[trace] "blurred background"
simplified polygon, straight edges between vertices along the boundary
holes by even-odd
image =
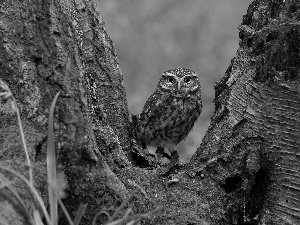
[[[214,111],[213,101],[214,97],[214,83],[223,77],[227,68],[237,49],[239,40],[237,27],[242,21],[242,17],[253,0],[128,0],[94,0],[106,24],[107,31],[115,45],[117,52],[121,70],[123,74],[129,107],[129,113],[134,114],[140,113],[147,99],[155,90],[161,73],[166,70],[177,67],[184,67],[194,70],[199,76],[202,88],[203,112],[185,141],[179,144],[177,148],[181,160],[188,161],[199,145],[207,130]]]

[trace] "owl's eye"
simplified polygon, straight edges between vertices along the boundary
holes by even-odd
[[[188,76],[184,78],[184,82],[186,83],[190,83],[191,81],[191,77]]]
[[[168,82],[171,83],[175,83],[175,78],[171,76],[170,75],[167,79]]]

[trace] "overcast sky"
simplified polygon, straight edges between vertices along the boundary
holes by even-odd
[[[108,33],[111,37],[116,47],[121,70],[123,74],[129,107],[129,111],[133,114],[140,113],[146,100],[155,91],[161,72],[176,67],[187,67],[198,73],[202,86],[203,112],[187,139],[177,147],[181,159],[186,160],[195,152],[207,130],[214,111],[214,106],[212,102],[214,97],[214,83],[223,77],[238,47],[238,33],[237,26],[241,24],[242,18],[252,0],[96,0],[101,15],[104,19]]]

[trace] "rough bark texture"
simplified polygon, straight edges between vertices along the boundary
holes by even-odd
[[[240,29],[240,46],[226,73],[225,77],[215,85],[216,95],[214,102],[216,107],[212,122],[202,144],[189,164],[188,173],[198,179],[202,178],[205,183],[208,179],[213,183],[212,192],[223,200],[217,201],[220,211],[211,215],[215,218],[219,217],[216,224],[300,224],[300,165],[299,156],[300,120],[299,113],[300,105],[299,72],[300,58],[299,51],[300,37],[299,32],[300,6],[299,1],[279,1],[259,0],[252,3],[243,19]]]
[[[130,146],[128,112],[122,75],[119,69],[114,47],[105,30],[104,23],[96,11],[92,1],[50,1],[10,0],[0,2],[0,62],[1,78],[10,86],[20,108],[31,158],[33,162],[36,185],[45,197],[47,188],[45,177],[45,141],[49,108],[54,96],[60,89],[61,93],[56,107],[55,122],[58,160],[59,164],[58,169],[66,174],[69,184],[69,196],[65,201],[68,209],[74,214],[80,203],[88,203],[88,211],[85,215],[84,221],[88,225],[97,211],[109,207],[113,208],[126,199],[128,191],[124,185],[112,170],[117,172],[120,168],[131,165],[125,156]],[[24,157],[15,115],[6,112],[1,109],[0,122],[1,136],[0,140],[1,158],[1,163],[25,174],[22,164]],[[20,192],[26,197],[26,191],[21,188]]]
[[[0,76],[11,88],[20,108],[31,158],[33,162],[36,187],[46,199],[45,137],[49,107],[54,95],[61,89],[61,94],[57,104],[55,126],[59,170],[65,173],[69,183],[68,196],[64,202],[73,216],[80,203],[89,203],[82,224],[90,224],[97,211],[106,210],[112,213],[126,198],[132,190],[139,189],[131,203],[134,213],[145,213],[154,209],[160,209],[142,224],[296,224],[300,224],[300,162],[299,158],[300,136],[300,88],[299,84],[300,8],[298,1],[268,0],[253,1],[240,27],[240,46],[225,75],[216,85],[215,110],[210,127],[201,145],[189,163],[182,167],[178,167],[165,177],[159,176],[151,160],[134,142],[134,133],[128,119],[128,112],[123,81],[113,45],[105,30],[104,23],[89,0],[50,1],[2,0],[0,4]],[[0,151],[1,163],[27,175],[22,164],[24,157],[15,116],[0,108]],[[5,220],[10,224],[29,224],[12,195],[4,189],[0,190],[0,219]],[[28,199],[24,185],[17,183],[18,190],[24,199]],[[98,223],[103,224],[106,217],[99,217]]]

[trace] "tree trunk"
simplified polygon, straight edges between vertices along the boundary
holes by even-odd
[[[267,0],[257,0],[250,5],[240,28],[240,46],[225,75],[215,86],[216,96],[214,101],[216,108],[208,131],[200,147],[187,165],[175,168],[165,178],[159,175],[150,157],[136,144],[134,126],[130,123],[123,80],[113,44],[105,30],[104,22],[95,10],[94,4],[89,0],[52,1],[2,0],[0,4],[0,78],[9,85],[20,107],[28,147],[33,164],[35,185],[47,202],[46,163],[46,151],[47,119],[51,101],[57,92],[61,91],[56,108],[55,118],[58,170],[65,173],[69,184],[68,196],[64,201],[73,218],[80,203],[89,203],[82,224],[90,224],[98,211],[105,210],[112,214],[120,204],[126,200],[131,192],[138,190],[130,202],[133,213],[145,213],[157,209],[149,218],[144,218],[142,224],[280,224],[300,224],[300,161],[298,155],[300,144],[300,97],[299,78],[300,52],[299,17],[300,5],[297,1]],[[15,115],[0,109],[0,143],[1,163],[28,176],[22,165],[24,158]],[[2,187],[0,194],[0,218],[4,218],[12,224],[28,224],[28,218],[24,217],[13,196]],[[27,199],[27,189],[20,183],[16,183],[16,187],[22,198]],[[97,220],[98,224],[104,224],[107,218],[103,213]],[[66,224],[62,217],[60,224]]]
[[[51,102],[57,92],[61,91],[56,108],[55,121],[55,128],[57,146],[58,170],[65,172],[69,184],[68,197],[64,202],[73,216],[80,203],[88,203],[88,209],[85,215],[83,224],[90,224],[96,213],[102,209],[116,206],[127,198],[128,189],[117,175],[120,169],[131,165],[125,154],[130,150],[128,110],[122,75],[119,68],[114,46],[105,30],[104,23],[96,11],[93,1],[26,1],[11,0],[0,2],[0,27],[1,31],[0,42],[0,60],[1,78],[9,85],[20,107],[31,159],[33,163],[36,184],[44,197],[47,189],[45,160],[47,127],[47,119]],[[27,175],[23,168],[15,167],[16,162],[24,162],[24,156],[16,122],[15,115],[1,111],[1,163]],[[26,192],[19,190],[26,199]]]

